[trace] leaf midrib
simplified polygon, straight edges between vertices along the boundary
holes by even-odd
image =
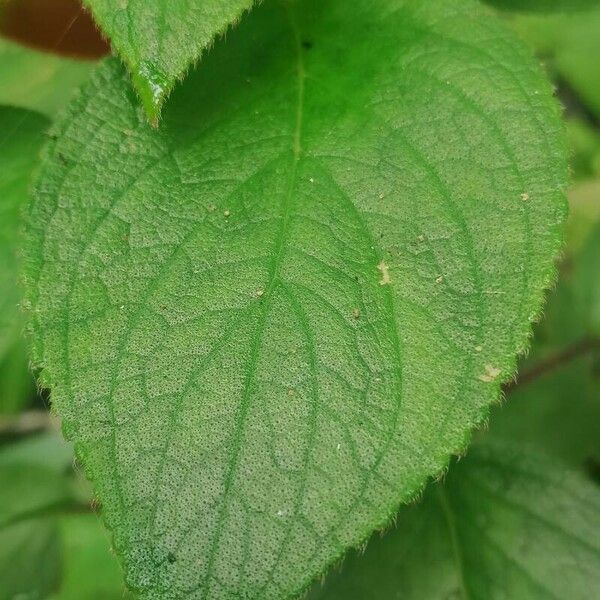
[[[282,203],[282,211],[281,224],[274,247],[274,257],[269,266],[267,279],[268,283],[261,306],[261,312],[249,358],[246,378],[232,444],[231,456],[225,481],[224,490],[215,528],[216,533],[209,547],[207,565],[204,580],[200,586],[205,593],[207,591],[223,529],[223,525],[229,507],[230,491],[238,469],[253,383],[256,373],[260,349],[263,337],[271,299],[275,290],[279,284],[279,274],[285,253],[287,235],[291,218],[291,207],[294,187],[296,183],[298,166],[302,150],[301,144],[304,97],[305,89],[305,73],[300,36],[294,17],[288,4],[282,3],[292,33],[296,58],[297,88],[296,108],[292,150],[292,165],[289,184]]]

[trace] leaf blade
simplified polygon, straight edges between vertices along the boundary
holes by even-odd
[[[245,595],[262,598],[297,593],[343,551],[377,528],[463,445],[514,366],[514,353],[525,348],[530,319],[539,311],[543,289],[551,279],[564,211],[564,155],[557,110],[548,88],[525,51],[502,27],[471,4],[390,1],[375,15],[364,2],[349,16],[340,2],[323,7],[311,1],[286,9],[268,2],[252,13],[224,44],[219,44],[174,96],[159,131],[149,129],[128,94],[126,77],[113,61],[98,71],[50,143],[32,211],[28,285],[36,317],[37,357],[55,404],[93,477],[118,549],[126,558],[129,583],[152,598],[174,588],[180,597]],[[520,67],[514,72],[479,47],[492,35],[494,50]],[[472,48],[457,41],[456,34],[466,28],[475,35]],[[493,72],[500,83],[491,94],[484,73]],[[345,39],[366,40],[347,51]],[[499,164],[501,185],[490,175]],[[343,48],[346,69],[337,68]]]

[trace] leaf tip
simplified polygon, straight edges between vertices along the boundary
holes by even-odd
[[[140,97],[144,109],[150,123],[153,127],[157,127],[160,119],[162,107],[171,90],[171,86],[165,74],[153,63],[149,61],[141,61],[136,67],[132,69],[132,77],[133,83]]]

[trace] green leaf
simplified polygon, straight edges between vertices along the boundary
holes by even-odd
[[[19,409],[32,392],[32,379],[29,372],[22,334],[24,324],[19,307],[21,296],[18,280],[18,236],[21,226],[21,213],[29,199],[28,189],[30,176],[39,154],[44,131],[48,125],[48,121],[40,115],[24,110],[0,106],[0,413],[13,412]]]
[[[453,466],[444,485],[438,484],[429,489],[420,504],[402,509],[398,515],[396,528],[380,539],[373,538],[364,554],[353,553],[345,560],[341,572],[333,572],[322,587],[315,586],[309,600],[369,600],[373,598],[408,600],[490,600],[505,598],[524,600],[554,600],[558,599],[585,600],[600,595],[600,547],[597,525],[600,519],[600,490],[580,475],[567,470],[558,463],[524,448],[500,445],[473,449],[465,460]]]
[[[14,600],[18,598],[50,598],[54,600],[118,600],[131,597],[124,592],[121,572],[116,557],[109,551],[107,534],[97,515],[82,513],[91,501],[80,489],[82,482],[74,477],[72,449],[57,432],[49,431],[2,447],[0,454],[0,578],[0,600]]]
[[[571,149],[571,157],[570,164],[573,175],[573,179],[577,181],[583,181],[600,178],[600,129],[593,125],[586,122],[582,119],[578,118],[567,119],[567,127],[569,142]]]
[[[36,514],[65,505],[72,499],[71,489],[65,477],[61,477],[53,470],[49,468],[27,463],[11,463],[7,464],[0,464],[0,479],[3,483],[0,493],[0,527],[29,517]]]
[[[151,122],[157,123],[164,103],[178,79],[182,78],[187,70],[213,43],[216,37],[224,34],[230,26],[239,20],[243,12],[252,8],[253,0],[187,0],[175,3],[170,0],[85,0],[85,4],[90,8],[96,20],[130,70],[133,82]]]
[[[65,441],[58,431],[49,430],[39,434],[33,435],[4,446],[0,454],[0,467],[8,464],[31,465],[40,466],[53,471],[58,474],[65,473],[72,465],[74,459],[72,445]]]
[[[562,13],[567,13],[585,10],[598,6],[600,0],[484,0],[485,2],[503,10],[519,11],[526,12],[536,12],[551,13],[555,12]]]
[[[564,218],[565,152],[557,106],[538,67],[512,33],[475,3],[462,0],[415,1],[356,2],[351,12],[341,0],[322,4],[315,0],[294,4],[265,2],[206,57],[201,66],[172,97],[159,132],[148,126],[128,87],[127,76],[115,61],[106,62],[55,129],[37,185],[31,214],[27,280],[37,363],[66,429],[95,484],[130,586],[147,596],[275,598],[295,595],[349,547],[361,542],[446,465],[450,454],[463,448],[514,369],[516,353],[525,349],[532,319],[539,313],[544,289],[551,281]]]
[[[86,80],[95,62],[74,60],[34,50],[9,41],[0,37],[0,104],[20,107],[39,112],[52,117],[66,105],[74,89]]]
[[[600,179],[583,182],[577,185],[572,188],[569,193],[570,204],[571,208],[567,225],[567,236],[569,256],[577,255],[600,225]]]
[[[574,307],[582,317],[584,325],[590,334],[600,339],[600,280],[598,276],[598,258],[600,254],[600,222],[593,231],[578,257],[573,277],[574,283],[573,295]]]
[[[600,252],[600,189],[599,182],[589,182],[574,188],[570,193],[570,212],[567,231],[567,247],[563,253],[559,284],[545,311],[545,318],[538,328],[537,338],[533,348],[541,354],[552,352],[585,338],[600,337],[600,281],[597,276],[598,272],[597,258]]]
[[[83,515],[69,515],[61,518],[59,525],[61,536],[63,559],[63,569],[60,589],[56,594],[51,596],[51,600],[124,600],[133,596],[124,589],[121,571],[116,557],[109,549],[108,536],[98,516],[93,514]]]
[[[544,59],[549,69],[564,83],[568,84],[584,103],[596,116],[600,118],[600,71],[597,67],[596,57],[600,54],[600,6],[598,2],[595,9],[578,13],[550,15],[520,15],[511,21],[521,36],[529,42]]]
[[[581,354],[541,375],[534,380],[518,386],[509,396],[505,404],[495,409],[490,421],[489,439],[512,440],[535,445],[547,453],[577,468],[582,468],[590,459],[600,459],[600,385],[597,374],[598,353],[587,352]],[[534,368],[544,359],[538,358],[529,368]],[[525,367],[524,374],[529,372]]]
[[[44,598],[59,586],[62,564],[59,533],[56,527],[55,513],[72,502],[72,489],[66,474],[60,473],[56,461],[39,457],[36,452],[40,438],[33,438],[12,446],[3,447],[0,453],[0,542],[0,600],[13,600],[17,598]],[[47,446],[48,454],[56,458],[56,442]]]
[[[0,415],[11,415],[15,414],[24,407],[27,403],[35,394],[34,379],[28,365],[28,356],[26,345],[19,340],[19,341],[12,345],[0,363]]]
[[[45,598],[59,586],[62,566],[59,533],[52,519],[37,517],[0,528],[0,600],[35,599]]]

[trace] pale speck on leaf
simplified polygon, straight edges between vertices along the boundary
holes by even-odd
[[[495,381],[501,373],[501,370],[488,364],[485,367],[485,373],[479,376],[479,380],[487,383]]]
[[[381,274],[380,285],[386,285],[391,283],[391,279],[389,271],[389,266],[382,260],[377,266],[377,268]]]

